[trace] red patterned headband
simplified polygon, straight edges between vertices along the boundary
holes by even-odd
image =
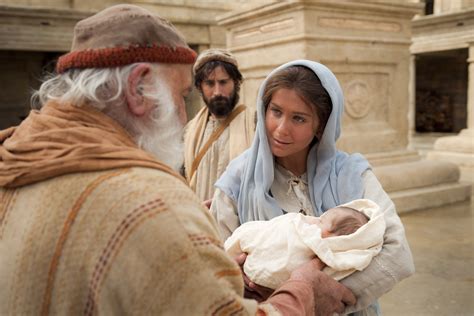
[[[164,63],[194,64],[197,55],[192,49],[185,47],[181,47],[173,48],[165,46],[158,46],[152,45],[147,47],[136,46],[93,49],[71,52],[64,55],[59,58],[56,67],[57,73],[63,73],[67,70],[77,68],[81,69],[88,68],[104,68],[117,67],[139,62]]]

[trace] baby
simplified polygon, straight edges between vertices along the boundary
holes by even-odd
[[[367,223],[369,220],[368,216],[361,212],[352,208],[345,206],[339,206],[327,210],[321,217],[305,216],[304,221],[310,224],[317,225],[321,230],[321,237],[325,238],[333,236],[349,235],[355,232],[359,228]]]
[[[302,264],[312,259],[316,256],[328,266],[323,270],[332,277],[339,280],[358,270],[360,271],[367,267],[373,257],[379,253],[382,247],[385,224],[383,214],[375,203],[366,199],[359,199],[328,210],[320,217],[307,216],[299,213],[289,213],[272,219],[268,221],[256,221],[244,223],[227,239],[224,246],[227,252],[234,257],[243,252],[247,253],[247,258],[244,265],[244,272],[254,283],[274,289],[289,278],[292,271]]]

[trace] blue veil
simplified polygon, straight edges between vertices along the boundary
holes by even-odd
[[[362,173],[371,167],[366,159],[360,154],[350,154],[337,150],[335,144],[341,133],[341,120],[344,108],[343,93],[338,81],[332,72],[322,64],[307,60],[296,60],[285,64],[273,70],[261,85],[257,99],[257,116],[258,120],[255,138],[250,148],[232,161],[222,176],[216,183],[216,187],[220,189],[228,196],[236,202],[240,223],[256,220],[267,220],[283,214],[281,209],[269,192],[274,179],[274,161],[265,131],[265,111],[262,97],[268,78],[280,70],[292,66],[304,66],[313,71],[320,80],[330,96],[333,108],[320,141],[310,149],[307,161],[307,171],[310,197],[314,210],[318,216],[331,207],[363,197],[364,190],[362,180]]]

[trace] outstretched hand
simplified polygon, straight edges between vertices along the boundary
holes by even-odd
[[[243,270],[243,266],[245,262],[247,255],[246,253],[242,253],[234,259],[239,265],[242,271],[243,278],[244,282],[244,297],[246,298],[253,299],[259,302],[262,302],[268,299],[268,298],[274,291],[274,290],[257,284],[251,281],[246,275]]]
[[[316,315],[333,315],[333,313],[343,313],[346,306],[356,304],[356,298],[348,288],[331,278],[325,273],[321,271],[325,265],[319,259],[315,258],[309,262],[304,264],[291,273],[290,280],[296,280],[310,282],[312,285],[314,293]]]

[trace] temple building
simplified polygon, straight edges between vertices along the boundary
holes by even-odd
[[[191,47],[198,52],[211,47],[227,48],[235,54],[245,79],[241,92],[241,101],[254,108],[259,85],[273,68],[293,59],[309,59],[321,62],[331,68],[341,83],[345,96],[345,109],[342,134],[337,147],[349,152],[361,152],[369,159],[379,180],[396,204],[399,213],[462,201],[471,198],[474,178],[474,0],[291,0],[287,1],[247,0],[228,1],[222,0],[143,0],[128,1],[155,11],[172,22],[183,34]],[[38,87],[45,73],[54,71],[54,61],[70,47],[75,22],[119,1],[14,0],[0,1],[0,129],[17,124],[29,113],[31,90]],[[192,117],[203,104],[195,90],[188,101],[188,116]]]

